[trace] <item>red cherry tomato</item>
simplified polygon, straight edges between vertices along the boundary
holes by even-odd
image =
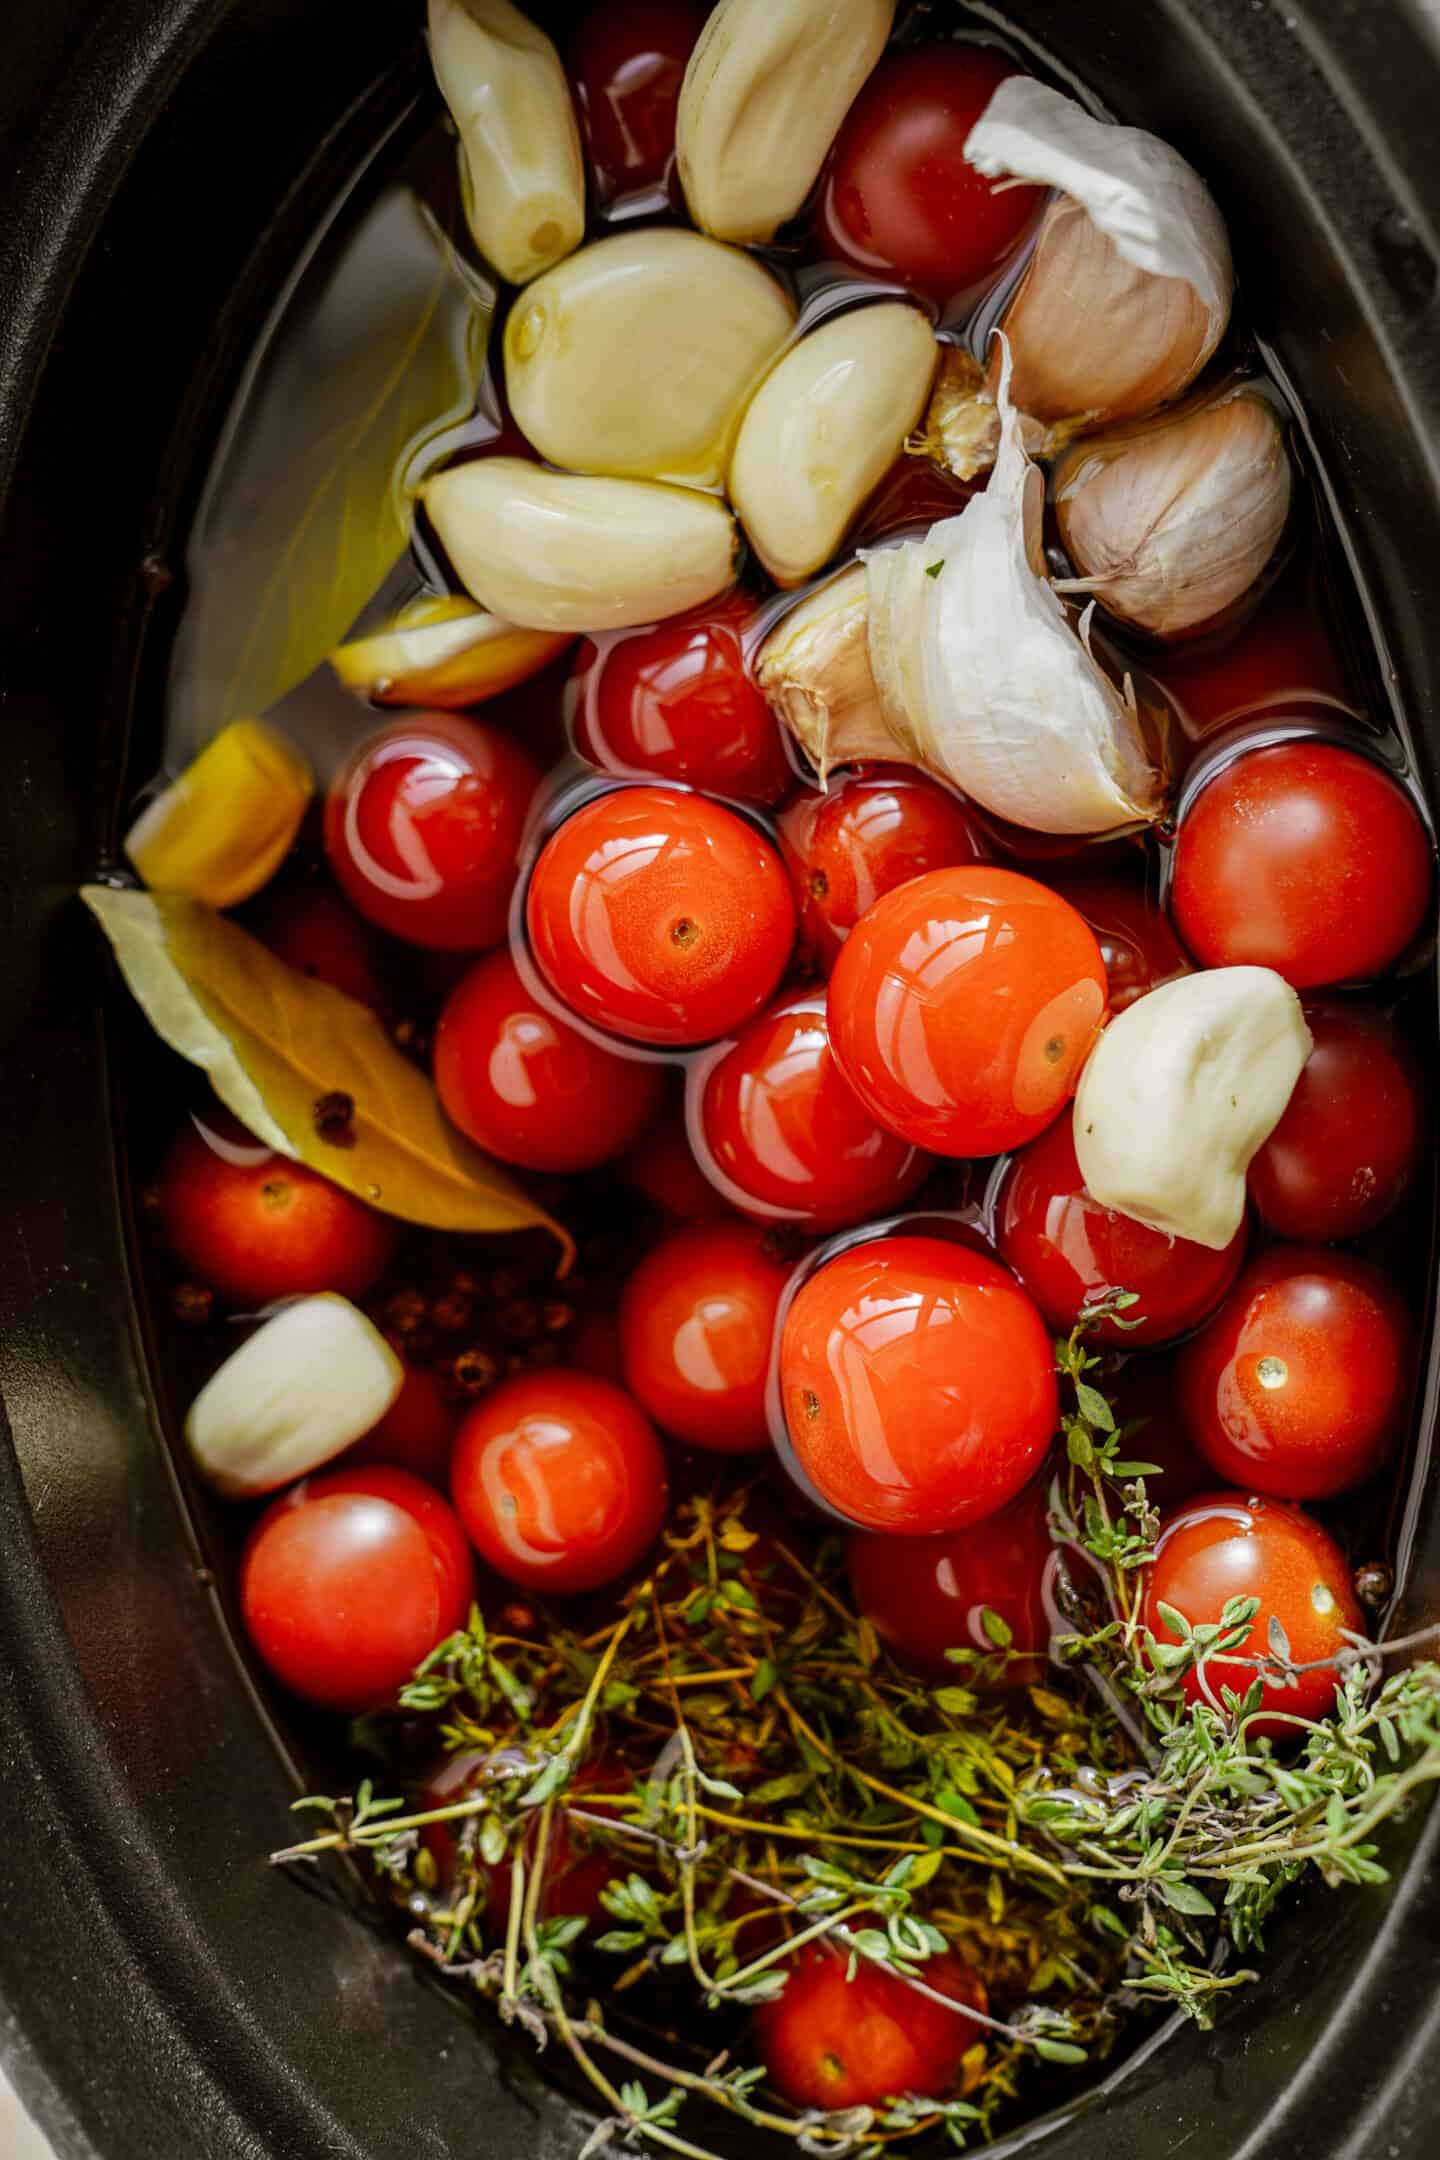
[[[1301,557],[1283,573],[1252,616],[1220,637],[1208,636],[1193,644],[1173,644],[1146,662],[1178,709],[1186,732],[1193,738],[1204,738],[1231,720],[1267,713],[1293,715],[1309,708],[1346,707],[1349,693],[1339,656],[1325,626],[1324,607],[1312,566]]]
[[[758,1451],[770,1447],[765,1396],[779,1302],[790,1276],[789,1265],[770,1256],[761,1231],[734,1219],[676,1230],[652,1250],[628,1278],[619,1313],[622,1364],[627,1387],[663,1429],[696,1446],[725,1453]]]
[[[912,284],[942,302],[991,277],[1011,255],[1045,199],[1045,190],[1028,184],[998,188],[966,161],[963,146],[999,83],[1019,72],[1001,53],[979,45],[957,42],[895,51],[882,58],[849,110],[835,143],[817,206],[818,240],[831,254],[868,272]]]
[[[466,1530],[484,1559],[509,1582],[558,1594],[590,1589],[614,1579],[640,1559],[660,1529],[667,1497],[665,1461],[651,1423],[626,1393],[602,1380],[571,1371],[554,1370],[505,1381],[467,1415],[460,1429],[451,1467],[452,1496]]]
[[[785,1220],[815,1229],[838,1229],[896,1209],[924,1182],[930,1159],[879,1126],[839,1070],[830,1047],[824,991],[790,994],[756,1017],[718,1057],[696,1062],[689,1074],[690,1118],[700,1137],[701,1157],[738,1210],[762,1220]]]
[[[686,65],[708,11],[695,0],[600,0],[584,16],[570,38],[566,55],[585,144],[603,203],[620,194],[665,187],[674,161],[676,108]]]
[[[848,1957],[823,1945],[805,1951],[788,1967],[785,1992],[753,2013],[755,2039],[771,2084],[795,2106],[836,2109],[875,2105],[888,2098],[912,2094],[942,2099],[954,2084],[966,2051],[982,2036],[981,2028],[961,2011],[951,2011],[911,1987],[896,1972],[862,1960],[847,1981]],[[980,1981],[949,1952],[925,1960],[922,1970],[924,1984],[969,2009],[986,2010],[986,1995]]]
[[[992,1514],[1020,1491],[1037,1469],[1059,1421],[1053,1349],[1041,1316],[1008,1272],[982,1255],[939,1238],[899,1234],[849,1248],[817,1269],[801,1286],[785,1316],[780,1373],[784,1419],[801,1468],[823,1499],[856,1525],[914,1537],[944,1534]]]
[[[1145,1585],[1140,1617],[1161,1644],[1179,1639],[1158,1614],[1161,1602],[1172,1607],[1194,1626],[1217,1623],[1229,1598],[1255,1596],[1261,1601],[1247,1642],[1233,1653],[1205,1661],[1205,1686],[1193,1667],[1184,1677],[1184,1692],[1192,1704],[1209,1699],[1219,1708],[1222,1685],[1243,1696],[1255,1676],[1255,1667],[1243,1661],[1266,1655],[1271,1617],[1282,1623],[1295,1665],[1333,1657],[1345,1647],[1342,1630],[1365,1631],[1344,1554],[1320,1524],[1297,1507],[1236,1491],[1212,1491],[1192,1499],[1165,1523]],[[1331,1667],[1302,1672],[1295,1687],[1266,1683],[1262,1715],[1248,1730],[1280,1738],[1296,1735],[1293,1718],[1317,1719],[1333,1712],[1337,1674]]]
[[[401,1391],[377,1425],[344,1453],[343,1465],[380,1464],[401,1468],[443,1489],[448,1489],[448,1470],[460,1413],[443,1395],[435,1375],[429,1368],[407,1365]]]
[[[1043,1134],[1018,1153],[1005,1176],[996,1211],[996,1239],[1000,1258],[1016,1273],[1052,1328],[1068,1334],[1082,1310],[1116,1289],[1136,1292],[1140,1303],[1124,1312],[1125,1328],[1106,1318],[1094,1330],[1099,1339],[1133,1347],[1162,1343],[1188,1332],[1214,1311],[1240,1271],[1248,1238],[1244,1225],[1221,1251],[1160,1233],[1096,1203],[1084,1183],[1073,1143],[1073,1111],[1068,1110]]]
[[[761,805],[777,802],[794,777],[775,717],[750,675],[741,638],[748,607],[731,602],[597,642],[585,641],[579,648],[568,694],[575,747],[581,756],[602,770],[622,775],[645,774]]]
[[[1110,1011],[1116,1015],[1152,989],[1193,970],[1164,910],[1147,896],[1142,886],[1118,875],[1090,872],[1058,874],[1046,881],[1077,910],[1095,934],[1105,963]]]
[[[1010,1629],[1013,1651],[1033,1653],[1004,1663],[999,1684],[1009,1687],[1036,1684],[1043,1678],[1052,1628],[1046,1598],[1053,1548],[1047,1525],[1047,1482],[1043,1477],[987,1519],[940,1537],[902,1540],[874,1532],[852,1531],[846,1541],[846,1566],[854,1601],[898,1659],[929,1676],[963,1683],[967,1674],[944,1655],[951,1648],[975,1650],[992,1657],[997,1647],[983,1623],[987,1608]]]
[[[353,753],[331,784],[325,807],[325,846],[332,870],[350,902],[368,919],[395,936],[429,949],[472,951],[495,945],[505,936],[524,823],[539,780],[538,769],[510,738],[492,726],[446,713],[414,714],[387,726]]]
[[[1105,1015],[1105,967],[1093,933],[1067,902],[1027,877],[1004,869],[977,866],[934,871],[885,895],[860,919],[830,976],[828,1008],[832,1044],[845,1076],[881,1123],[914,1144],[944,1155],[986,1156],[1021,1145],[1044,1129],[1070,1098]]]
[[[548,1833],[538,1918],[577,1916],[593,1921],[602,1915],[601,1894],[613,1877],[625,1878],[634,1865],[592,1844],[593,1833],[562,1807],[554,1812]],[[455,1806],[492,1780],[496,1765],[493,1750],[465,1749],[444,1758],[428,1775],[416,1799],[416,1813]],[[628,1790],[632,1779],[621,1766],[603,1759],[583,1762],[566,1791],[579,1805],[602,1815],[613,1811],[588,1796]],[[459,1877],[461,1819],[427,1825],[419,1835],[436,1862],[442,1883],[448,1891]],[[487,1922],[492,1939],[502,1942],[510,1909],[513,1868],[508,1860],[484,1869]],[[522,1842],[527,1863],[532,1862],[538,1838],[538,1820],[532,1815]]]
[[[240,1603],[246,1629],[260,1657],[286,1688],[328,1709],[353,1713],[385,1707],[435,1645],[464,1624],[472,1595],[473,1573],[469,1551],[453,1511],[429,1485],[397,1468],[370,1467],[330,1472],[295,1485],[264,1512],[247,1542],[240,1567]]]
[[[1306,1017],[1316,1044],[1277,1127],[1251,1162],[1248,1177],[1250,1196],[1263,1220],[1280,1236],[1309,1241],[1345,1240],[1374,1228],[1392,1212],[1412,1181],[1423,1141],[1424,1117],[1419,1074],[1410,1052],[1382,1012],[1355,1002],[1306,1004]]]
[[[307,1167],[269,1150],[222,1110],[194,1120],[178,1134],[161,1168],[157,1186],[157,1220],[166,1245],[183,1268],[230,1303],[255,1309],[283,1298],[330,1291],[357,1298],[371,1289],[392,1260],[400,1235],[395,1223]]]
[[[1299,1500],[1329,1496],[1362,1481],[1382,1463],[1399,1438],[1413,1364],[1412,1330],[1402,1299],[1376,1268],[1350,1255],[1324,1247],[1282,1246],[1265,1253],[1246,1269],[1222,1307],[1176,1361],[1180,1405],[1192,1442],[1220,1476],[1253,1491]]]
[[[436,1031],[433,1075],[443,1108],[467,1136],[502,1161],[548,1172],[575,1172],[592,1168],[626,1150],[659,1112],[665,1075],[655,1063],[616,1055],[564,1023],[528,991],[508,949],[500,949],[478,961],[448,998]]]
[[[623,1384],[618,1325],[611,1317],[597,1313],[586,1313],[579,1318],[567,1345],[566,1364],[576,1370],[619,1386]]]
[[[806,787],[795,792],[778,819],[779,846],[797,896],[804,949],[820,973],[828,973],[858,919],[886,893],[931,870],[983,860],[983,852],[960,800],[922,774],[880,767],[842,776],[823,793]]]
[[[1174,1357],[1146,1355],[1127,1360],[1118,1373],[1102,1383],[1123,1435],[1121,1460],[1156,1464],[1157,1473],[1146,1478],[1148,1498],[1168,1513],[1201,1491],[1214,1487],[1214,1472],[1192,1445],[1180,1413]]]
[[[350,908],[327,877],[308,875],[283,876],[269,884],[240,918],[246,928],[291,968],[336,989],[375,1010],[383,1010],[388,1001],[385,987],[383,947],[372,927]]]
[[[795,930],[793,902],[782,867],[771,845],[744,820],[703,796],[637,785],[594,798],[572,814],[551,837],[535,865],[528,896],[527,923],[537,963],[556,993],[592,1024],[634,1041],[673,1046],[701,1043],[732,1031],[768,1001],[788,963]]]
[[[675,1223],[720,1220],[732,1214],[729,1205],[699,1166],[690,1143],[682,1093],[626,1155],[618,1167],[624,1181],[643,1196],[658,1213]]]
[[[1294,738],[1238,756],[1200,789],[1183,818],[1174,851],[1171,904],[1179,934],[1204,967],[1251,964],[1273,968],[1299,989],[1379,974],[1400,957],[1420,927],[1431,892],[1432,854],[1426,829],[1405,791],[1370,759],[1325,741]]]

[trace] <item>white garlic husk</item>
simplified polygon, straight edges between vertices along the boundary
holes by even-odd
[[[322,1466],[370,1430],[392,1405],[403,1384],[404,1367],[371,1321],[343,1296],[327,1293],[298,1300],[275,1312],[227,1358],[194,1399],[186,1423],[186,1440],[200,1473],[216,1490],[232,1498],[250,1498],[269,1493]]]
[[[1314,1044],[1298,996],[1282,977],[1267,968],[1240,966],[1192,973],[1150,991],[1110,1022],[1083,1068],[1076,1099],[1073,1127],[1077,1161],[1094,1200],[1159,1232],[1221,1251],[1233,1240],[1244,1218],[1248,1164],[1279,1122]]]
[[[910,748],[896,739],[885,718],[871,665],[868,636],[868,582],[865,564],[857,562],[809,593],[771,628],[761,645],[755,663],[755,678],[773,711],[808,756],[824,786],[830,768],[869,760],[907,758]]]
[[[1075,444],[1056,468],[1054,497],[1060,534],[1079,575],[1059,589],[1092,594],[1110,613],[1159,637],[1175,637],[1208,622],[1251,589],[1275,551],[1289,515],[1293,479],[1279,415],[1266,399],[1239,385],[1195,410]]]

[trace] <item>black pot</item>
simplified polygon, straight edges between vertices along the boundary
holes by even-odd
[[[1,1695],[0,1990],[12,2073],[66,2160],[302,2160],[574,2152],[585,2128],[527,2055],[425,1982],[363,1905],[266,1869],[263,1847],[283,1840],[294,1774],[238,1659],[177,1489],[151,1394],[111,1112],[104,959],[71,894],[110,857],[129,759],[152,764],[165,653],[177,603],[166,590],[225,398],[287,264],[362,148],[426,86],[412,0],[9,0],[0,70],[0,490],[0,812],[5,930],[0,985],[9,1039],[1,1085],[0,1375],[14,1448],[0,1448],[4,1539],[0,1610],[10,1669]],[[1011,0],[1007,23],[1204,164],[1229,219],[1252,319],[1301,404],[1388,673],[1385,688],[1432,803],[1440,748],[1432,594],[1440,540],[1440,325],[1436,306],[1440,57],[1421,0]],[[1435,1821],[1418,1814],[1390,1836],[1390,1887],[1312,1898],[1280,1925],[1265,1976],[1207,2037],[1188,2028],[1140,2051],[1096,2096],[1028,2133],[1053,2160],[1379,2155],[1432,2151],[1440,2108],[1440,1884]],[[1400,1523],[1404,1622],[1440,1584],[1440,1527],[1432,1494]],[[1423,1485],[1438,1397],[1432,1344],[1416,1485]]]

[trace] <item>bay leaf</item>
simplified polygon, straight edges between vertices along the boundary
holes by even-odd
[[[219,1099],[266,1145],[313,1168],[383,1212],[439,1230],[488,1234],[544,1226],[559,1240],[567,1268],[573,1258],[573,1243],[504,1170],[449,1126],[429,1078],[395,1048],[376,1014],[338,991],[294,970],[225,916],[184,896],[86,886],[81,896],[104,929],[130,989],[158,1033],[171,1048],[207,1073]],[[345,1145],[321,1136],[316,1123],[317,1103],[337,1092],[355,1105]]]

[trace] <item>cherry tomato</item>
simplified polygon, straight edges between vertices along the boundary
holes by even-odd
[[[566,1364],[576,1370],[618,1385],[623,1383],[618,1325],[610,1316],[591,1312],[579,1318],[567,1345]]]
[[[785,1424],[801,1468],[823,1499],[856,1525],[914,1537],[944,1534],[992,1514],[1020,1491],[1037,1469],[1059,1421],[1053,1349],[1041,1316],[1007,1270],[980,1254],[939,1238],[898,1234],[854,1246],[823,1264],[802,1284],[784,1318],[780,1375]]]
[[[181,1267],[229,1303],[256,1309],[283,1298],[328,1291],[359,1298],[372,1287],[392,1260],[399,1236],[396,1224],[314,1171],[267,1148],[222,1110],[195,1119],[178,1134],[162,1166],[157,1185],[157,1221],[165,1242]]]
[[[730,1216],[731,1208],[698,1164],[690,1143],[682,1092],[626,1155],[618,1167],[625,1182],[644,1197],[658,1213],[675,1223],[719,1220]]]
[[[1305,1007],[1315,1045],[1280,1121],[1249,1167],[1249,1193],[1262,1219],[1281,1237],[1317,1241],[1344,1240],[1374,1228],[1392,1212],[1412,1181],[1422,1145],[1424,1119],[1419,1074],[1411,1054],[1383,1012],[1358,1003],[1333,1002]]]
[[[372,926],[355,913],[328,879],[308,874],[283,876],[269,884],[240,917],[245,927],[291,968],[342,992],[374,1010],[383,1010],[388,1001],[385,987],[383,948]]]
[[[332,870],[351,904],[380,928],[415,945],[444,950],[481,951],[506,935],[509,905],[518,872],[518,849],[540,774],[529,758],[500,729],[448,713],[413,714],[388,726],[359,746],[331,783],[325,807],[325,846]]]
[[[1432,855],[1425,827],[1405,791],[1372,760],[1326,741],[1292,739],[1242,754],[1201,787],[1183,818],[1175,847],[1171,903],[1179,934],[1204,967],[1252,964],[1273,968],[1299,989],[1379,974],[1400,957],[1420,926],[1431,891]]]
[[[451,1507],[427,1484],[398,1468],[368,1467],[331,1472],[299,1482],[264,1512],[248,1540],[240,1566],[240,1603],[246,1629],[260,1657],[287,1689],[327,1708],[352,1714],[385,1707],[435,1645],[464,1624],[474,1585],[469,1549]]]
[[[676,108],[686,65],[708,11],[695,0],[600,0],[583,17],[570,38],[566,55],[585,144],[603,203],[620,194],[666,187],[674,160]]]
[[[667,1497],[665,1460],[650,1421],[623,1390],[584,1373],[556,1370],[504,1381],[463,1420],[451,1465],[452,1495],[465,1529],[485,1560],[509,1582],[558,1594],[590,1589],[614,1579],[640,1559],[660,1529]]]
[[[407,1364],[401,1391],[377,1425],[344,1453],[345,1467],[374,1463],[401,1468],[443,1489],[448,1489],[448,1470],[460,1413],[443,1395],[433,1370]]]
[[[1097,937],[1106,971],[1110,1012],[1116,1015],[1149,991],[1190,971],[1192,967],[1163,909],[1148,897],[1142,885],[1113,873],[1082,872],[1058,874],[1046,881],[1081,915]]]
[[[1174,1355],[1128,1358],[1119,1373],[1104,1379],[1103,1386],[1123,1434],[1121,1460],[1156,1464],[1157,1473],[1146,1477],[1148,1498],[1168,1513],[1214,1484],[1214,1473],[1190,1441],[1179,1407]]]
[[[1013,252],[1045,199],[1045,189],[1027,185],[998,186],[967,162],[963,146],[999,83],[1019,72],[1001,53],[979,45],[956,43],[894,51],[882,58],[846,114],[822,182],[816,215],[819,243],[833,255],[873,274],[903,280],[943,302],[993,275]]]
[[[971,1649],[993,1657],[997,1646],[983,1623],[988,1609],[1011,1631],[1010,1650],[1033,1653],[1005,1662],[998,1683],[1007,1687],[1031,1685],[1043,1679],[1051,1632],[1046,1589],[1054,1552],[1047,1525],[1047,1482],[1043,1477],[987,1519],[939,1537],[900,1539],[872,1532],[852,1531],[846,1540],[846,1566],[853,1598],[880,1638],[902,1662],[931,1677],[964,1684],[967,1672],[945,1658],[948,1648]]]
[[[1136,1292],[1140,1303],[1123,1313],[1124,1328],[1108,1317],[1096,1326],[1096,1337],[1124,1346],[1157,1345],[1189,1332],[1215,1309],[1239,1273],[1248,1239],[1244,1225],[1220,1252],[1153,1230],[1094,1201],[1083,1181],[1073,1143],[1073,1111],[1068,1110],[1044,1133],[1018,1153],[1005,1176],[996,1211],[996,1242],[1001,1259],[1016,1273],[1052,1328],[1068,1335],[1085,1306],[1097,1303],[1111,1290]]]
[[[1281,575],[1258,608],[1241,624],[1191,644],[1172,644],[1146,661],[1179,712],[1186,732],[1193,738],[1205,738],[1229,721],[1266,713],[1293,715],[1308,708],[1346,707],[1349,694],[1339,656],[1326,628],[1313,567],[1300,557]]]
[[[551,837],[535,865],[528,896],[527,923],[537,965],[558,995],[592,1024],[634,1041],[673,1046],[701,1043],[732,1031],[768,1001],[788,963],[795,930],[793,901],[776,851],[748,822],[701,796],[637,785],[605,793],[576,810]]]
[[[1021,1145],[1044,1129],[1070,1098],[1105,1015],[1105,967],[1093,933],[1067,902],[1027,877],[1004,869],[979,866],[934,871],[883,896],[858,922],[833,969],[827,1000],[832,1044],[844,1074],[881,1124],[917,1145],[943,1155],[986,1156]]]
[[[879,1126],[839,1070],[830,1048],[824,990],[787,995],[754,1019],[720,1055],[692,1064],[689,1076],[690,1119],[698,1133],[703,1167],[710,1167],[726,1195],[740,1211],[765,1221],[781,1219],[816,1229],[838,1229],[897,1208],[920,1186],[930,1166],[929,1158]]]
[[[579,648],[568,694],[575,748],[601,770],[622,775],[644,774],[757,804],[777,803],[793,777],[776,718],[749,674],[741,634],[749,608],[733,601],[598,642],[585,641]]]
[[[538,1918],[577,1916],[594,1921],[602,1915],[601,1894],[613,1877],[625,1878],[634,1865],[592,1844],[593,1833],[562,1807],[554,1812],[548,1833]],[[457,1805],[493,1779],[496,1766],[493,1749],[464,1749],[446,1757],[432,1769],[417,1796],[416,1813]],[[588,1795],[628,1791],[631,1776],[619,1765],[603,1759],[583,1762],[566,1790],[577,1804],[602,1815],[614,1812]],[[435,1861],[443,1884],[448,1891],[458,1880],[460,1864],[459,1834],[465,1818],[428,1825],[419,1834]],[[492,1939],[503,1941],[510,1908],[513,1868],[508,1859],[484,1870],[486,1919]],[[538,1837],[538,1810],[528,1821],[522,1844],[527,1862],[532,1864]]]
[[[592,1168],[627,1149],[658,1114],[665,1075],[654,1062],[616,1055],[566,1024],[528,992],[509,950],[502,948],[478,961],[448,998],[436,1030],[433,1073],[442,1105],[455,1124],[478,1145],[505,1162],[548,1172],[575,1172]]]
[[[1326,1247],[1282,1246],[1263,1254],[1246,1269],[1222,1307],[1178,1357],[1179,1404],[1193,1443],[1219,1475],[1254,1491],[1299,1500],[1329,1496],[1360,1482],[1378,1467],[1398,1440],[1413,1366],[1412,1328],[1402,1299],[1371,1264]]]
[[[931,870],[980,861],[984,855],[963,806],[951,793],[920,773],[879,767],[842,776],[823,793],[804,787],[793,795],[778,819],[779,846],[796,893],[803,947],[819,972],[828,974],[857,920],[885,893]]]
[[[1243,1661],[1266,1655],[1271,1617],[1282,1625],[1296,1666],[1332,1657],[1345,1647],[1342,1630],[1364,1631],[1344,1554],[1320,1524],[1295,1505],[1222,1489],[1195,1497],[1165,1522],[1145,1584],[1140,1618],[1161,1644],[1179,1640],[1157,1611],[1163,1602],[1195,1626],[1218,1623],[1225,1604],[1233,1597],[1257,1597],[1261,1603],[1248,1639],[1237,1651],[1205,1661],[1205,1681],[1216,1708],[1224,1685],[1243,1695],[1256,1675],[1254,1666]],[[1316,1719],[1333,1712],[1337,1674],[1332,1667],[1302,1673],[1294,1687],[1265,1683],[1262,1715],[1248,1730],[1276,1737],[1295,1736],[1294,1718]],[[1192,1705],[1208,1698],[1194,1667],[1184,1675],[1184,1691]]]
[[[769,1254],[763,1232],[734,1219],[676,1230],[655,1247],[629,1276],[619,1310],[622,1364],[627,1387],[663,1429],[696,1446],[725,1453],[758,1451],[770,1447],[765,1396],[779,1302],[790,1276],[790,1266]]]
[[[862,1960],[847,1981],[848,1957],[824,1945],[805,1950],[788,1968],[784,1993],[753,2012],[754,2035],[771,2084],[795,2106],[834,2109],[868,2106],[910,2094],[942,2099],[954,2084],[966,2051],[982,2036],[981,2028],[961,2011],[951,2011],[916,1990],[892,1970]],[[922,1969],[924,1984],[969,2009],[986,2010],[986,1996],[980,1981],[950,1952],[926,1959]]]

